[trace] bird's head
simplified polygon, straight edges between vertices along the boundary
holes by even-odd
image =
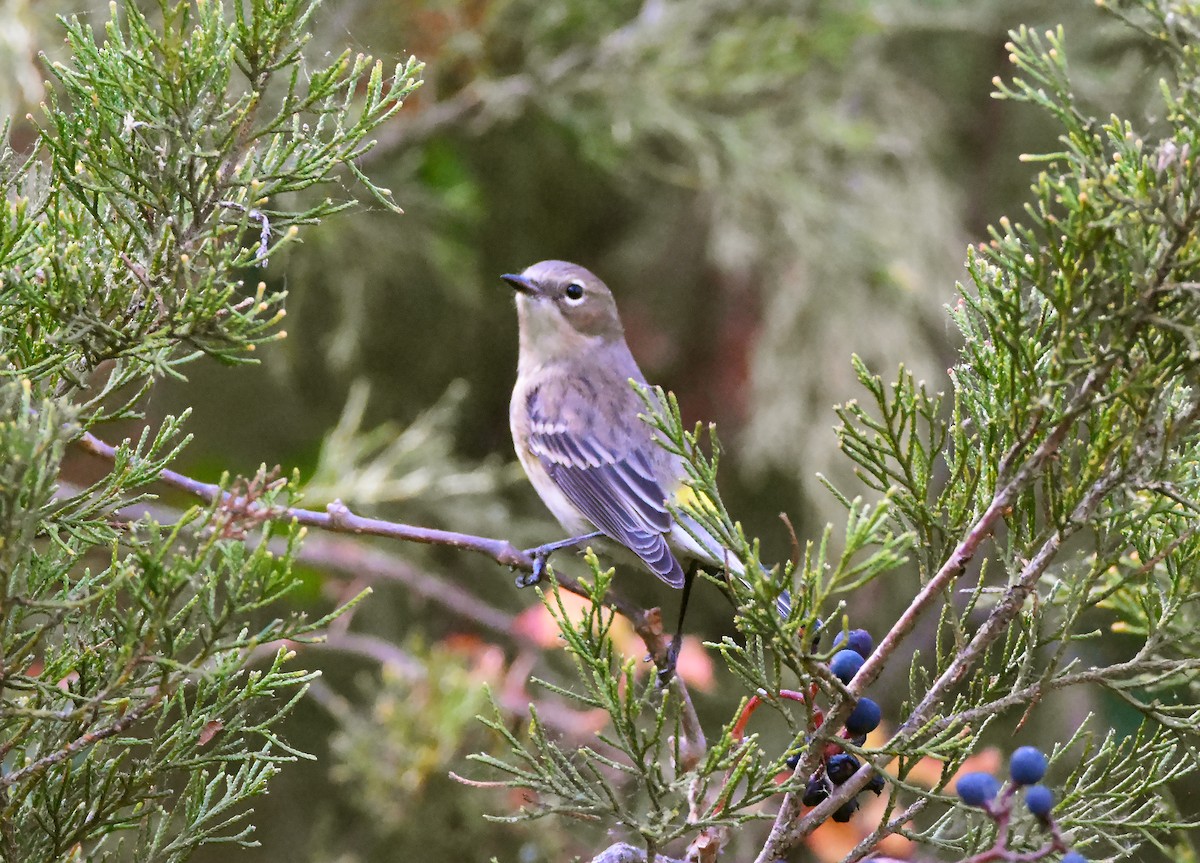
[[[533,350],[546,358],[567,353],[574,353],[615,341],[621,341],[624,337],[615,302],[609,289],[597,276],[579,265],[560,260],[547,260],[532,265],[518,275],[507,274],[500,277],[515,290],[523,349]]]

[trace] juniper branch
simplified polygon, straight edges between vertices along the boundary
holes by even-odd
[[[1053,532],[1024,567],[975,635],[917,705],[886,746],[890,750],[901,748],[916,739],[931,718],[934,711],[1004,633],[1023,606],[1029,594],[1060,550],[1064,541],[1087,523],[1110,493],[1152,455],[1158,440],[1157,428],[1149,426],[1128,462],[1116,464],[1092,484],[1072,511],[1066,523]],[[865,786],[874,770],[883,768],[890,756],[881,756],[864,763],[856,773],[794,826],[790,840],[793,844],[806,836],[836,809]],[[1194,405],[1181,420],[1179,427],[1186,428],[1200,415],[1200,406]],[[850,688],[855,690],[859,681],[857,675]]]
[[[147,699],[129,710],[123,715],[108,725],[83,733],[62,747],[40,758],[17,770],[0,775],[0,788],[6,789],[42,772],[52,766],[76,755],[94,744],[122,733],[156,708],[163,699],[166,693],[164,686],[159,686]]]
[[[1103,364],[1091,370],[1074,395],[1058,423],[996,493],[983,513],[969,529],[939,570],[913,599],[847,687],[853,697],[846,699],[826,717],[826,727],[839,728],[853,709],[855,700],[881,673],[885,664],[915,627],[920,616],[934,604],[948,587],[964,573],[969,562],[995,529],[1006,510],[1039,475],[1045,464],[1056,454],[1080,415],[1088,408],[1113,367],[1116,357],[1111,357]],[[754,863],[769,863],[777,859],[831,815],[834,810],[864,787],[874,767],[868,762],[849,780],[801,820],[802,789],[786,792],[771,830]],[[811,776],[821,757],[821,746],[809,746],[794,771],[795,776]],[[1026,436],[1012,446],[1001,463],[1001,476],[1009,472],[1034,432],[1030,427]],[[968,659],[961,656],[946,673],[956,681],[973,665],[977,655],[973,652]],[[938,702],[927,697],[914,714],[925,711]]]

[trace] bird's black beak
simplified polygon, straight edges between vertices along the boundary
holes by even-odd
[[[504,274],[499,277],[518,292],[529,295],[536,295],[539,291],[535,283],[529,279],[521,275],[509,274]]]

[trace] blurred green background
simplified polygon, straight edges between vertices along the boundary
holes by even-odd
[[[859,396],[848,358],[855,352],[885,375],[902,362],[936,386],[956,355],[944,306],[954,303],[966,247],[1003,213],[1018,215],[1035,168],[1018,156],[1055,147],[1048,118],[990,99],[992,77],[1007,74],[1006,31],[1018,25],[1065,25],[1077,88],[1085,103],[1151,125],[1142,108],[1158,74],[1135,35],[1091,3],[709,0],[469,0],[328,0],[313,24],[313,55],[350,48],[395,63],[412,53],[427,63],[425,82],[362,165],[407,211],[402,217],[369,206],[302,233],[303,245],[254,275],[289,290],[286,340],[264,352],[257,367],[190,366],[190,383],[162,385],[150,404],[158,415],[194,406],[183,468],[205,479],[277,463],[312,479],[310,505],[339,496],[358,512],[535,544],[561,535],[513,464],[506,409],[515,371],[516,333],[511,294],[496,277],[548,257],[581,262],[605,279],[617,296],[631,345],[649,379],[676,392],[688,418],[716,421],[726,447],[721,485],[731,511],[762,539],[768,561],[787,556],[791,541],[777,514],[787,512],[801,537],[814,537],[839,508],[815,477],[822,472],[853,496],[859,491],[836,449],[832,405]],[[522,695],[512,676],[554,675],[564,662],[354,566],[311,566],[296,601],[320,610],[371,582],[377,592],[347,622],[346,649],[304,648],[300,660],[327,673],[289,721],[292,743],[320,757],[288,768],[256,810],[259,850],[207,850],[198,860],[563,860],[593,854],[608,842],[597,829],[546,821],[514,826],[485,822],[481,813],[509,813],[521,802],[454,784],[447,771],[473,772],[462,756],[495,743],[471,717],[484,709],[481,682]],[[21,118],[45,96],[39,50],[57,58],[63,47],[57,13],[106,18],[108,4],[89,0],[1,0],[0,111]],[[441,550],[374,544],[416,577],[455,583],[501,612],[500,624],[536,601],[489,561]],[[882,632],[904,597],[868,587],[851,600],[851,621]],[[730,631],[728,604],[703,585],[693,600],[690,629],[708,639]],[[727,719],[740,694],[721,673],[697,706],[714,728]],[[618,575],[620,588],[673,617],[676,599],[646,578]],[[894,666],[878,687],[885,707],[897,706],[906,671]],[[390,452],[354,433],[383,426],[380,441],[409,429]]]

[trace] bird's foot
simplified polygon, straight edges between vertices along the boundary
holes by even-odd
[[[543,579],[550,555],[560,549],[575,546],[582,542],[602,536],[601,532],[597,531],[591,533],[573,537],[531,548],[523,551],[532,561],[532,570],[528,573],[523,573],[516,578],[515,583],[519,589],[537,584]]]
[[[671,639],[664,657],[663,665],[658,669],[656,680],[656,688],[661,690],[666,688],[674,675],[682,641],[681,637],[677,635]]]
[[[515,583],[518,588],[525,588],[540,583],[544,577],[546,568],[551,551],[542,551],[542,546],[525,552],[532,558],[533,566],[529,573],[522,573],[516,577]]]

